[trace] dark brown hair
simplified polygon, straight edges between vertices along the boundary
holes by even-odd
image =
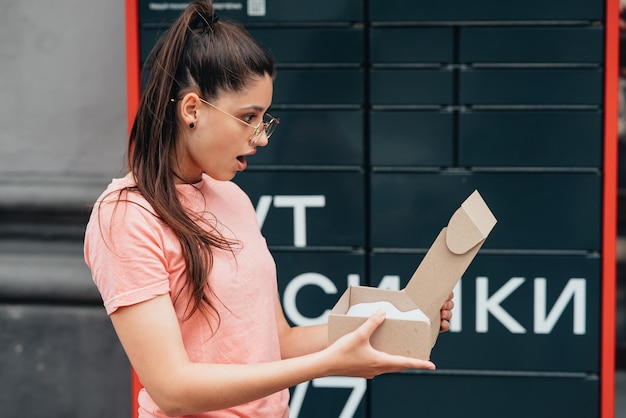
[[[232,243],[215,231],[206,230],[189,216],[179,199],[176,189],[175,150],[179,130],[175,104],[171,100],[192,91],[209,101],[214,99],[223,91],[241,91],[253,79],[267,75],[274,76],[273,58],[239,25],[218,20],[210,2],[192,2],[155,45],[147,61],[149,74],[130,135],[128,147],[129,165],[137,184],[136,189],[152,207],[157,216],[171,228],[180,241],[187,271],[187,280],[184,287],[190,296],[187,308],[187,319],[199,309],[204,314],[216,311],[208,295],[212,292],[207,281],[214,262],[212,248],[232,250]]]

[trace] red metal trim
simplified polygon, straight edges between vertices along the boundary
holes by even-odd
[[[125,19],[126,41],[126,60],[127,94],[127,124],[128,133],[130,134],[136,112],[138,108],[140,96],[140,68],[139,37],[138,0],[125,0]],[[131,418],[138,418],[138,394],[142,387],[142,385],[133,369],[131,369]]]
[[[619,63],[619,0],[606,0],[605,36],[605,81],[604,104],[604,159],[603,182],[603,220],[602,257],[601,354],[600,377],[600,412],[602,418],[613,418],[615,411],[615,379],[616,315],[616,248],[617,226],[617,178],[618,156],[618,135],[617,130],[619,75],[618,71]]]
[[[138,418],[138,410],[139,406],[138,401],[138,396],[139,392],[143,387],[135,371],[131,369],[131,405],[132,411],[131,418]]]
[[[126,0],[125,4],[126,16],[126,65],[127,87],[127,104],[128,126],[128,132],[130,133],[136,112],[138,108],[140,96],[140,67],[139,34],[138,7],[137,0]]]

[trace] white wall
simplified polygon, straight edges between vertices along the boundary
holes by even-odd
[[[123,0],[0,0],[0,201],[10,199],[22,202],[33,200],[53,200],[92,198],[97,189],[123,170],[127,127],[126,120],[125,43],[124,4]]]

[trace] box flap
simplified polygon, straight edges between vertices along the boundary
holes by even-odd
[[[422,311],[430,318],[433,323],[438,323],[440,308],[456,285],[479,250],[497,221],[479,194],[476,190],[453,215],[448,227],[444,227],[419,265],[404,290]],[[454,251],[448,246],[452,241]]]
[[[454,213],[449,222],[446,237],[446,243],[451,252],[457,254],[461,254],[465,253],[485,239],[489,234],[497,222],[496,219],[476,189],[462,204],[460,208]]]

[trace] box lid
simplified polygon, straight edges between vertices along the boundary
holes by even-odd
[[[441,307],[462,276],[495,225],[497,221],[477,190],[464,201],[451,218],[447,227],[444,227],[418,267],[404,290],[415,303],[433,322],[438,319]]]

